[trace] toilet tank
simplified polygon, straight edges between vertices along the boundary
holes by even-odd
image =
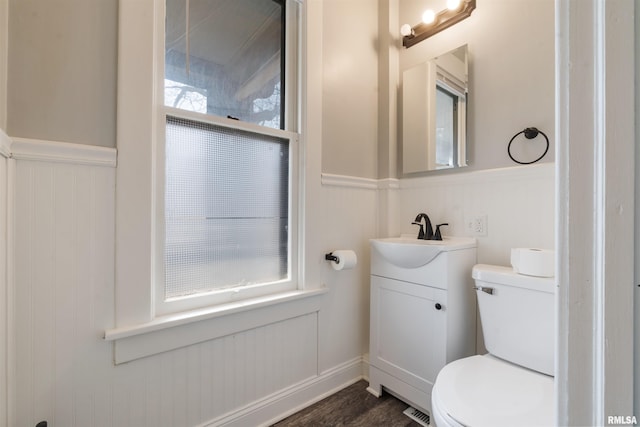
[[[482,329],[486,348],[490,354],[518,365],[549,375],[554,375],[555,323],[555,278],[542,278],[522,275],[514,272],[510,267],[505,267],[480,264],[473,267],[472,273],[475,283]]]

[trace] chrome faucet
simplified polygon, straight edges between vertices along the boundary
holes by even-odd
[[[412,224],[419,225],[420,229],[419,230],[418,239],[427,240],[432,240],[434,237],[433,227],[429,218],[426,213],[419,213]],[[422,224],[422,220],[424,217],[426,228],[426,233]]]

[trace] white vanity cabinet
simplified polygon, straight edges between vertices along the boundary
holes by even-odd
[[[405,243],[400,239],[376,239],[372,241],[371,260],[370,317],[369,392],[380,397],[383,388],[421,410],[431,412],[431,390],[440,369],[453,360],[475,354],[476,336],[476,307],[471,270],[476,261],[475,238],[447,238],[441,243],[409,240]],[[412,247],[407,245],[417,245],[416,250],[425,250],[424,245],[431,245],[433,253],[425,252],[425,259],[432,258],[423,265],[414,266],[421,263],[414,261],[408,266],[404,261],[412,257],[403,255],[398,261],[394,259],[396,252],[387,257],[387,249],[394,251],[393,244],[402,246],[398,251],[411,251]],[[381,247],[386,242],[388,247]]]

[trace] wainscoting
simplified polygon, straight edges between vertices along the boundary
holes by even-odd
[[[315,310],[276,322],[115,366],[113,343],[103,339],[105,330],[114,327],[115,226],[116,151],[42,141],[16,140],[12,159],[0,161],[0,174],[5,173],[6,162],[14,163],[11,180],[15,199],[8,211],[13,213],[13,277],[8,287],[9,305],[9,326],[0,323],[9,336],[1,344],[9,343],[8,356],[8,385],[7,426],[33,426],[43,419],[56,426],[230,426],[267,425],[362,378],[368,331],[368,237],[375,233],[375,190],[318,186],[324,202],[322,209],[347,218],[345,224],[333,224],[329,231],[321,230],[312,259],[317,259],[320,274],[313,281],[327,288]],[[337,273],[322,258],[325,249],[355,248],[361,260],[356,269]]]
[[[464,214],[485,211],[490,216],[489,236],[479,240],[481,250],[508,246],[513,225],[501,224],[500,210],[515,201],[523,212],[539,207],[543,211],[526,213],[525,221],[539,220],[544,243],[553,232],[552,221],[546,221],[554,200],[547,190],[553,180],[552,167],[488,173],[485,181],[463,184],[462,178],[452,177],[443,182],[433,179],[416,182],[390,182],[324,175],[312,183],[313,200],[307,202],[305,255],[308,285],[325,288],[315,309],[217,338],[115,366],[113,343],[103,339],[105,330],[115,327],[115,232],[116,150],[39,141],[15,140],[9,154],[0,158],[0,233],[7,236],[9,250],[0,258],[1,278],[4,292],[0,292],[0,306],[8,315],[0,318],[0,356],[8,389],[0,389],[0,405],[6,405],[6,426],[33,426],[43,419],[56,426],[227,426],[268,425],[366,376],[369,305],[369,238],[412,230],[410,222],[418,211],[433,213],[433,220],[453,218],[452,230],[459,232]],[[359,262],[353,270],[334,271],[324,259],[325,252],[344,248],[355,249]],[[483,200],[499,188],[500,195]]]
[[[455,174],[432,175],[418,178],[400,180],[400,189],[396,192],[393,217],[398,219],[398,233],[416,233],[418,229],[410,223],[418,212],[426,212],[434,223],[449,223],[443,230],[444,235],[476,237],[478,244],[478,262],[510,266],[510,248],[523,247],[555,248],[555,163],[543,163],[534,165],[475,171],[462,170]],[[474,236],[466,227],[467,221],[477,215],[484,215],[487,219],[486,235]]]
[[[14,260],[15,264],[13,325],[15,346],[15,412],[14,425],[32,425],[41,420],[55,421],[58,425],[83,425],[95,415],[101,416],[109,399],[109,381],[105,368],[111,361],[111,348],[100,339],[103,328],[112,322],[113,302],[113,215],[114,169],[45,161],[17,160],[15,178]]]
[[[15,163],[10,158],[10,141],[7,135],[0,128],[0,427],[9,427],[8,419],[9,401],[12,397],[9,393],[8,385],[10,373],[9,364],[10,360],[9,349],[11,332],[10,331],[10,311],[14,308],[9,305],[11,295],[8,285],[12,273],[10,269],[9,243],[12,239],[9,232],[10,211],[8,207],[12,196],[10,178]],[[0,57],[0,76],[2,70]],[[2,14],[2,10],[0,5],[0,17]]]

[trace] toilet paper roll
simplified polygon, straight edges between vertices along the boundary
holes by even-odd
[[[356,253],[352,250],[337,250],[332,252],[332,255],[339,259],[336,261],[331,261],[331,265],[334,270],[341,270],[350,269],[354,267],[357,263],[357,257]]]
[[[555,256],[555,252],[551,250],[532,248],[513,248],[511,251],[511,264],[515,272],[520,274],[539,277],[554,277]]]

